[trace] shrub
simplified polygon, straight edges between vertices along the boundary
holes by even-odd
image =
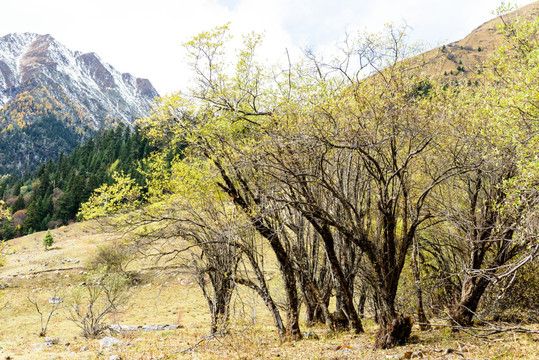
[[[98,247],[95,255],[89,262],[87,266],[89,270],[94,271],[99,269],[105,267],[108,272],[111,272],[121,274],[129,279],[129,275],[127,271],[127,265],[134,259],[134,255],[129,246],[118,241],[112,241]]]
[[[81,287],[77,288],[73,293],[73,300],[70,313],[70,320],[74,322],[82,331],[82,336],[89,338],[95,338],[101,335],[107,327],[105,321],[108,315],[112,314],[116,318],[119,313],[123,312],[124,308],[129,300],[129,289],[127,279],[120,274],[107,271],[106,267],[100,267],[99,269],[89,272],[85,277]]]

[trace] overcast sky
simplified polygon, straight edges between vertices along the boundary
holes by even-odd
[[[73,50],[98,53],[103,60],[111,64],[121,72],[129,72],[138,77],[149,78],[159,92],[163,94],[183,89],[190,75],[186,66],[181,44],[200,32],[230,22],[232,31],[237,37],[250,31],[265,32],[265,56],[271,62],[285,53],[285,49],[315,48],[326,48],[342,40],[344,33],[365,30],[372,32],[380,31],[385,23],[406,24],[411,27],[410,36],[411,41],[425,41],[432,47],[461,39],[478,26],[493,17],[492,11],[501,4],[500,0],[23,0],[0,0],[0,36],[15,32],[35,32],[41,34],[50,34],[59,41]],[[516,3],[521,7],[533,1],[521,0]]]

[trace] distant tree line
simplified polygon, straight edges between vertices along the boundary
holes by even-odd
[[[132,129],[121,123],[117,128],[110,130],[102,130],[83,144],[76,145],[73,151],[67,156],[62,151],[56,161],[49,160],[33,172],[26,172],[23,176],[13,175],[0,183],[0,194],[11,210],[12,218],[3,220],[0,227],[0,239],[6,239],[52,228],[74,221],[81,204],[88,200],[91,193],[101,185],[112,182],[112,173],[116,171],[131,176],[139,186],[145,186],[145,176],[137,170],[140,161],[148,156],[153,149],[137,128]],[[49,130],[55,131],[55,121],[42,123],[52,124]]]

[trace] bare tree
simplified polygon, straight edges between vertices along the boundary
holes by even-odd
[[[48,326],[53,315],[59,310],[60,310],[63,305],[63,301],[60,297],[57,291],[54,291],[53,295],[48,301],[50,305],[49,311],[45,313],[43,311],[39,304],[39,301],[34,297],[27,296],[28,301],[35,307],[37,312],[40,316],[40,323],[41,329],[39,333],[39,337],[45,337],[47,333]]]
[[[82,330],[82,336],[90,338],[94,338],[100,335],[108,327],[105,323],[106,317],[111,314],[115,316],[122,312],[129,298],[127,286],[127,279],[119,274],[111,273],[107,273],[105,267],[91,273],[86,276],[83,285],[73,293],[73,300],[71,304],[70,314],[69,318]]]

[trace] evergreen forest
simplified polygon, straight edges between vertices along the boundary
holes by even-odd
[[[0,229],[0,238],[8,239],[52,228],[75,221],[80,205],[86,201],[95,189],[104,184],[112,182],[112,174],[116,171],[133,177],[140,186],[145,186],[145,178],[137,169],[143,159],[147,157],[152,150],[147,139],[143,138],[137,127],[133,129],[121,124],[114,129],[100,131],[83,144],[77,144],[77,139],[66,132],[65,144],[57,143],[50,145],[51,151],[60,150],[60,154],[55,161],[49,160],[34,171],[27,170],[23,175],[13,174],[0,183],[0,193],[11,211],[12,219],[2,221]],[[47,144],[48,136],[64,129],[60,122],[51,117],[47,117],[29,126],[25,135],[42,139],[43,144]],[[70,148],[74,149],[68,154],[64,153]],[[9,136],[17,136],[16,132]],[[36,141],[35,146],[40,146]]]

